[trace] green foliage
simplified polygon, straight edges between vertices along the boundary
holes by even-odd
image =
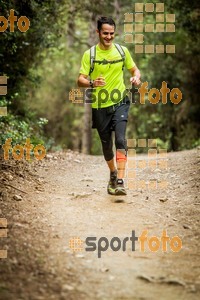
[[[159,104],[153,105],[149,103],[144,108],[141,104],[136,109],[132,109],[130,116],[131,122],[129,122],[129,131],[134,132],[137,137],[143,137],[156,138],[161,140],[168,145],[168,150],[177,150],[193,148],[198,145],[200,126],[198,113],[200,109],[198,90],[199,85],[198,81],[200,76],[199,70],[200,54],[199,50],[200,46],[199,31],[200,23],[197,21],[199,14],[198,2],[194,1],[186,2],[182,0],[173,0],[165,2],[165,13],[171,13],[175,14],[176,22],[176,33],[145,33],[145,44],[175,44],[176,48],[176,53],[171,55],[169,54],[138,54],[133,56],[141,71],[142,75],[142,82],[147,81],[150,88],[156,88],[159,90],[163,81],[167,82],[169,89],[178,88],[182,91],[182,100],[177,106],[169,102],[165,105]],[[145,22],[149,22],[154,14],[145,13]],[[126,44],[132,54],[133,45]],[[155,3],[161,1],[151,1]]]
[[[0,130],[2,133],[0,139],[0,144],[2,145],[5,141],[6,139],[10,138],[12,139],[12,143],[16,144],[20,144],[25,143],[26,139],[30,138],[33,145],[42,144],[44,144],[44,140],[43,142],[44,137],[42,135],[43,126],[47,124],[47,120],[43,118],[38,119],[34,121],[33,117],[28,118],[22,118],[18,116],[9,115],[5,117],[0,117]]]
[[[56,44],[59,36],[64,17],[63,13],[66,1],[62,0],[52,1],[47,0],[43,1],[35,0],[26,1],[15,0],[17,1],[0,1],[0,15],[8,18],[11,9],[15,10],[15,17],[26,16],[30,22],[30,27],[28,31],[23,33],[18,29],[15,21],[14,32],[10,32],[10,27],[5,31],[0,33],[0,57],[1,61],[0,74],[8,77],[8,94],[0,99],[0,105],[3,106],[7,105],[9,116],[0,118],[0,125],[1,139],[4,140],[9,137],[13,138],[13,142],[18,142],[26,138],[31,136],[33,144],[41,143],[43,138],[43,126],[47,124],[47,120],[38,117],[29,111],[28,102],[30,96],[38,86],[40,78],[30,71],[41,63],[44,57],[42,54],[44,49],[48,49]]]

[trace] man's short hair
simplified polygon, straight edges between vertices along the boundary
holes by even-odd
[[[116,25],[114,21],[111,17],[100,17],[99,19],[98,17],[97,23],[97,27],[100,32],[101,29],[103,24],[108,24],[115,27],[113,28],[116,28]]]

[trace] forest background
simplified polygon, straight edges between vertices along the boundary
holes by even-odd
[[[47,150],[54,150],[71,149],[90,154],[101,154],[101,148],[96,131],[91,130],[90,106],[82,104],[76,104],[69,100],[70,91],[77,88],[76,82],[83,52],[99,41],[96,32],[96,21],[99,16],[112,16],[117,25],[115,42],[126,46],[141,71],[142,77],[142,82],[148,81],[149,89],[154,88],[160,89],[163,81],[167,82],[169,89],[178,88],[182,91],[183,98],[178,105],[172,104],[168,96],[168,103],[163,105],[161,101],[154,106],[148,100],[144,106],[138,103],[131,105],[127,135],[128,139],[147,138],[156,138],[160,146],[172,151],[194,148],[200,144],[199,133],[200,129],[199,120],[199,110],[200,106],[198,96],[200,72],[199,48],[199,21],[200,9],[197,1],[172,0],[164,1],[165,7],[165,13],[175,14],[175,19],[176,32],[145,33],[145,44],[174,44],[176,48],[175,54],[144,54],[134,54],[134,43],[124,43],[124,13],[134,13],[134,3],[160,3],[161,1],[100,0],[96,2],[87,0],[83,1],[59,0],[52,1],[48,0],[14,0],[4,1],[0,0],[0,16],[9,17],[10,10],[14,8],[16,17],[25,16],[30,19],[30,28],[24,33],[18,30],[16,22],[14,32],[10,32],[9,28],[0,34],[0,76],[7,76],[8,80],[7,86],[8,90],[7,95],[0,95],[0,107],[7,106],[8,116],[0,116],[0,145],[4,143],[6,139],[11,138],[13,144],[23,144],[29,136],[33,145],[44,144]],[[145,22],[151,23],[156,15],[144,12]],[[130,74],[126,70],[125,75],[126,88],[130,88],[129,80]]]

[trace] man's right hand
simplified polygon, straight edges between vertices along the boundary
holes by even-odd
[[[91,86],[90,81],[88,78],[88,75],[80,74],[79,75],[77,82],[78,86],[81,87],[85,87],[87,88]],[[106,84],[104,77],[101,74],[100,76],[96,78],[96,79],[92,81],[93,83],[93,88],[98,87],[105,86]]]

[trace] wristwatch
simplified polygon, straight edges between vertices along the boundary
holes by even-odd
[[[91,80],[90,81],[89,84],[90,82],[90,87],[93,88],[94,88],[94,84],[93,86],[94,82],[94,80],[89,79]]]

